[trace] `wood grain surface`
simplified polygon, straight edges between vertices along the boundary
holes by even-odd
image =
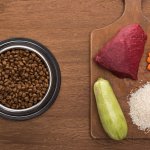
[[[120,142],[115,142],[111,140],[93,140],[90,135],[89,124],[89,118],[90,88],[89,84],[90,80],[89,63],[89,53],[90,33],[93,29],[100,28],[113,22],[122,15],[124,5],[121,0],[112,0],[110,1],[104,0],[31,0],[0,0],[0,41],[12,37],[26,37],[34,39],[46,45],[55,55],[60,65],[62,74],[62,84],[59,96],[53,106],[45,113],[39,117],[28,121],[20,122],[5,120],[0,118],[0,150],[60,150],[66,150],[70,149],[75,150],[92,150],[113,149],[117,150],[124,149],[141,149],[145,150],[150,148],[150,140],[127,140]],[[142,4],[143,12],[150,19],[150,0],[143,0]]]

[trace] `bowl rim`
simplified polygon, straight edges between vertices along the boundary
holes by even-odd
[[[10,38],[12,39],[5,40],[0,42],[0,52],[6,49],[11,49],[8,47],[12,47],[15,48],[15,46],[23,46],[29,48],[30,50],[34,50],[33,49],[41,55],[46,61],[44,61],[48,67],[50,72],[51,78],[48,90],[45,95],[43,99],[38,103],[34,105],[31,107],[24,109],[13,109],[3,106],[5,105],[0,106],[0,116],[2,116],[4,118],[15,120],[25,120],[33,118],[42,114],[43,113],[53,104],[57,97],[60,89],[61,83],[61,75],[60,68],[56,59],[49,49],[48,50],[45,46],[38,42],[37,41],[26,38]]]
[[[12,112],[22,112],[30,110],[37,107],[38,106],[42,103],[50,90],[52,82],[53,78],[52,80],[51,69],[49,65],[48,65],[47,61],[43,56],[43,55],[34,49],[30,47],[21,45],[12,45],[14,46],[9,46],[1,50],[0,49],[0,54],[1,54],[7,51],[17,49],[18,47],[18,49],[20,48],[22,50],[26,50],[36,53],[43,61],[47,68],[49,75],[49,80],[50,78],[49,83],[49,85],[47,90],[43,98],[36,104],[30,107],[23,109],[15,109],[9,108],[1,104],[0,103],[0,107],[1,107],[6,110]]]

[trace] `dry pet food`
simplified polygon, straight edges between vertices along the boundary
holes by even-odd
[[[28,108],[40,102],[46,93],[49,85],[49,73],[47,68],[45,64],[41,58],[35,53],[27,50],[19,49],[14,49],[6,51],[0,54],[0,104],[1,104],[9,108],[16,109],[23,109]]]

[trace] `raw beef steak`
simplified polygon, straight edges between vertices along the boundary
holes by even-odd
[[[95,61],[101,66],[107,69],[113,73],[115,75],[121,78],[130,78],[136,80],[137,78],[138,71],[139,65],[144,49],[145,43],[147,39],[147,35],[144,32],[141,26],[137,24],[131,24],[133,25],[129,25],[123,28],[107,43],[104,46],[98,53],[95,58]]]

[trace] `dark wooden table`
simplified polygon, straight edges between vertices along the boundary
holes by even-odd
[[[123,149],[149,149],[150,144],[150,140],[127,140],[120,142],[116,142],[109,140],[93,140],[90,135],[89,126],[89,104],[90,100],[89,95],[89,49],[90,33],[93,29],[102,27],[111,23],[122,15],[124,8],[123,2],[120,0],[113,0],[109,1],[103,0],[0,0],[0,41],[12,37],[26,37],[34,39],[46,45],[55,55],[60,65],[62,74],[62,83],[61,90],[56,102],[54,104],[46,113],[39,117],[28,121],[20,122],[5,120],[0,118],[0,150],[60,150],[58,149],[66,150],[71,149],[75,150],[79,149],[82,150]],[[143,0],[142,6],[144,15],[150,18],[150,0]]]

